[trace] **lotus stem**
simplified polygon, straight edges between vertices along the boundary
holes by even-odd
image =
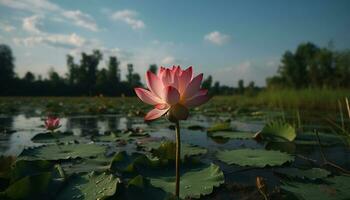
[[[181,148],[180,133],[180,128],[179,121],[177,121],[175,122],[176,128],[175,126],[176,136],[176,173],[175,194],[177,198],[178,199],[179,199],[180,187],[180,152]]]

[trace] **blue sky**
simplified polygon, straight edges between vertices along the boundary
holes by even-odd
[[[253,80],[258,85],[264,85],[266,77],[275,74],[282,54],[287,50],[294,50],[299,43],[309,41],[321,46],[326,46],[332,40],[336,49],[342,50],[350,47],[350,1],[344,0],[312,0],[306,1],[296,0],[292,1],[282,0],[249,0],[243,1],[227,0],[217,1],[193,0],[189,1],[183,0],[174,1],[160,0],[140,1],[132,0],[62,0],[58,1],[40,0],[0,0],[0,43],[10,44],[16,58],[16,72],[21,76],[29,70],[37,74],[46,75],[51,67],[62,75],[66,73],[66,54],[73,54],[78,62],[81,51],[90,52],[93,48],[102,50],[106,59],[101,63],[100,68],[104,67],[109,55],[117,55],[121,61],[122,72],[125,73],[127,63],[133,63],[137,72],[144,74],[150,64],[154,63],[167,66],[177,64],[184,66],[193,65],[197,73],[202,72],[206,75],[210,74],[223,84],[235,86],[240,78],[248,82]]]

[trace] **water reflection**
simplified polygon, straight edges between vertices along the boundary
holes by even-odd
[[[23,150],[25,148],[37,145],[31,141],[34,136],[39,133],[45,132],[44,123],[44,119],[39,117],[29,117],[25,115],[21,114],[22,115],[10,116],[0,116],[0,155],[19,155]],[[61,118],[61,127],[59,130],[63,132],[67,131],[71,131],[74,135],[81,136],[89,135],[94,134],[103,134],[108,131],[111,131],[119,129],[123,129],[132,128],[135,119],[128,118],[115,115],[105,115],[103,116],[73,116]],[[10,133],[9,134],[10,130],[16,131],[14,133]]]

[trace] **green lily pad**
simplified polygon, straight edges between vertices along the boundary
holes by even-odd
[[[330,178],[324,179],[324,182],[320,183],[316,183],[294,182],[285,182],[281,187],[281,189],[288,192],[293,194],[297,199],[304,200],[348,200],[350,197],[350,177],[346,176],[336,176]]]
[[[170,199],[172,195],[166,192],[159,188],[157,188],[152,185],[151,185],[149,180],[140,175],[138,175],[129,181],[127,185],[126,191],[121,195],[120,199],[136,200],[143,199],[148,200],[146,199],[153,200],[170,200]]]
[[[207,132],[211,132],[224,131],[230,131],[232,130],[230,122],[219,122],[221,123],[216,123],[212,125],[212,126],[207,129]]]
[[[160,167],[162,163],[158,160],[152,160],[145,156],[144,154],[136,153],[129,155],[124,151],[120,152],[116,155],[115,155],[110,164],[109,169],[114,172],[121,172],[123,176],[127,176],[134,175],[141,172],[142,170],[151,168]]]
[[[209,134],[210,137],[216,138],[220,138],[235,139],[251,139],[253,138],[253,134],[249,132],[243,132],[227,131],[217,131],[219,132],[214,132]]]
[[[275,151],[269,150],[271,151],[260,149],[238,149],[236,150],[231,150],[219,151],[216,155],[216,156],[219,160],[231,165],[232,164],[234,164],[242,166],[263,167],[268,166],[277,166],[282,165],[285,163],[294,161],[294,157],[286,153],[284,153],[279,151]]]
[[[148,150],[152,152],[154,156],[158,157],[160,159],[175,160],[176,145],[174,142],[170,141],[164,141],[160,142],[154,141],[153,142],[149,142],[141,145],[143,146]],[[189,144],[185,143],[181,143],[181,159],[189,158],[189,157],[198,155],[205,154],[207,153],[207,149]]]
[[[206,195],[212,193],[214,187],[217,187],[224,183],[224,177],[223,173],[217,165],[213,164],[204,168],[188,171],[184,173],[180,177],[180,198],[185,199],[186,197],[195,198],[199,198],[203,195]],[[175,186],[175,176],[166,176],[161,176],[149,177],[152,185],[156,187],[160,188],[169,193],[174,194]]]
[[[5,191],[1,192],[0,193],[0,199],[40,199],[43,195],[47,195],[50,182],[51,178],[51,172],[43,172],[45,173],[40,173],[35,175],[29,176],[23,177],[25,178],[20,179],[9,186]]]
[[[267,123],[261,131],[254,137],[259,138],[260,138],[264,140],[275,141],[282,141],[280,140],[292,141],[294,140],[296,136],[296,132],[295,128],[291,125],[287,123],[280,121],[272,121],[268,123]]]
[[[32,140],[33,142],[38,143],[58,143],[56,142],[63,143],[75,141],[82,140],[82,137],[74,136],[73,133],[69,132],[60,132],[52,133],[49,132],[45,133],[40,133],[33,137]]]
[[[52,172],[54,165],[53,163],[46,160],[18,160],[11,171],[11,182],[14,182],[26,176],[28,176],[38,174],[44,172]]]
[[[138,138],[149,137],[149,134],[147,133],[132,133],[134,132],[126,133],[117,133],[111,132],[113,133],[102,135],[96,135],[92,137],[92,140],[96,142],[114,142],[122,140],[129,141],[131,141]]]
[[[308,179],[313,180],[325,178],[331,174],[330,172],[324,169],[318,168],[314,168],[303,170],[304,169],[292,168],[282,168],[284,169],[279,169],[275,170],[275,173],[281,174],[286,176],[288,177],[295,178]]]
[[[0,156],[0,178],[8,178],[10,174],[12,167],[16,160],[16,158],[12,156]]]
[[[114,195],[117,191],[118,183],[121,181],[116,177],[111,174],[101,173],[103,174],[97,174],[96,172],[92,172],[84,175],[79,175],[71,176],[68,180],[67,184],[58,195],[57,199],[63,199],[61,200],[70,199],[84,199],[88,200],[105,199]]]
[[[66,145],[53,145],[43,146],[35,148],[29,149],[24,150],[20,156],[21,159],[30,160],[60,160],[69,159],[84,158],[95,157],[104,153],[107,147],[103,146],[94,144],[68,144]]]

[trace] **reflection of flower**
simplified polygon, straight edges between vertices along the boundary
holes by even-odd
[[[59,128],[60,128],[61,124],[60,126],[60,119],[58,117],[50,116],[45,120],[45,128],[50,131],[53,131]]]
[[[168,113],[169,119],[175,121],[187,119],[188,115],[188,108],[198,106],[208,101],[209,97],[206,89],[201,89],[200,86],[203,78],[203,74],[200,74],[193,78],[192,67],[187,68],[186,70],[182,70],[179,66],[174,66],[171,68],[167,68],[161,67],[156,75],[149,71],[146,73],[146,79],[148,90],[141,88],[135,88],[135,91],[138,97],[144,102],[154,106],[154,109],[147,113],[144,120],[154,120]]]

